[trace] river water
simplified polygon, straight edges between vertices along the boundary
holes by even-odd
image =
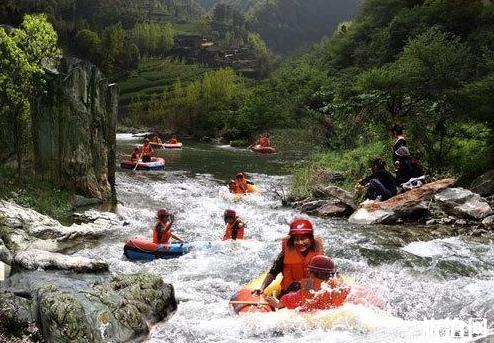
[[[494,247],[489,240],[450,236],[447,228],[358,226],[348,224],[345,220],[312,218],[316,232],[324,241],[326,254],[334,259],[342,273],[354,279],[356,283],[378,293],[385,302],[384,310],[348,304],[341,308],[312,315],[303,315],[285,310],[267,314],[234,315],[228,305],[228,300],[241,286],[268,269],[280,250],[280,240],[287,234],[289,221],[301,214],[292,209],[284,208],[274,190],[287,189],[289,182],[284,161],[298,159],[296,155],[261,157],[247,151],[208,144],[186,142],[184,149],[177,151],[162,151],[157,153],[168,161],[165,171],[145,172],[117,171],[118,212],[126,222],[124,229],[102,245],[82,251],[78,254],[108,260],[112,274],[146,272],[162,276],[165,282],[173,283],[179,304],[177,312],[168,321],[154,327],[149,337],[149,342],[418,342],[433,342],[423,335],[424,319],[468,318],[486,318],[490,326],[494,321]],[[122,255],[123,242],[130,237],[150,237],[156,209],[166,207],[175,213],[174,231],[189,242],[197,242],[192,252],[177,259],[138,263],[127,261]],[[236,202],[223,195],[222,188],[227,180],[240,170],[247,172],[263,192]],[[246,240],[241,242],[220,242],[224,227],[222,212],[228,208],[234,208],[247,223]],[[117,135],[119,152],[128,152],[135,142],[131,135]]]

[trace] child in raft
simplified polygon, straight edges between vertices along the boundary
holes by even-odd
[[[157,220],[153,228],[153,243],[160,244],[168,244],[171,238],[172,238],[182,243],[186,242],[175,235],[171,228],[173,221],[173,215],[166,209],[163,208],[158,210],[157,216]]]
[[[346,285],[338,274],[334,263],[331,259],[323,255],[315,256],[311,259],[308,267],[309,277],[300,281],[300,289],[286,294],[278,300],[273,297],[267,297],[266,300],[270,306],[276,309],[283,308],[291,309],[300,308],[300,311],[307,312],[318,310],[323,310],[332,308],[342,306],[350,292],[350,288]]]

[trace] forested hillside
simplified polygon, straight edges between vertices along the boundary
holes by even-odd
[[[267,113],[275,123],[281,118],[291,118],[293,124],[305,121],[324,137],[324,144],[335,152],[317,157],[313,166],[300,172],[301,190],[305,181],[313,176],[315,166],[341,171],[354,180],[365,173],[368,161],[377,156],[389,156],[390,143],[389,128],[395,123],[405,124],[414,154],[422,160],[430,173],[452,173],[463,176],[466,180],[493,166],[493,135],[494,123],[492,94],[494,90],[494,5],[480,0],[366,0],[362,4],[357,18],[352,22],[342,24],[330,40],[325,41],[309,52],[284,64],[262,87],[262,96],[250,102],[257,113]]]
[[[247,14],[250,26],[253,31],[258,32],[270,48],[276,52],[282,53],[293,52],[317,42],[326,36],[330,36],[339,23],[349,19],[355,14],[358,0],[277,0],[273,1],[258,1],[250,7]]]

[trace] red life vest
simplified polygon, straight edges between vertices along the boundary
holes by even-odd
[[[225,235],[224,234],[223,240],[234,239],[243,239],[244,237],[244,228],[245,224],[237,217],[233,223],[231,224],[227,224]],[[236,231],[236,233],[234,236],[234,231]]]
[[[158,220],[155,225],[153,229],[153,243],[160,244],[168,244],[170,239],[173,232],[170,227],[170,226],[165,225],[161,220]],[[160,229],[159,230],[158,226],[160,223],[162,228]]]
[[[146,144],[142,146],[142,153],[143,155],[147,155],[151,154],[152,150],[152,148],[150,144],[146,145]]]
[[[292,283],[309,277],[309,273],[307,268],[311,259],[315,256],[324,255],[323,245],[321,240],[319,238],[315,238],[315,250],[309,251],[305,257],[294,248],[290,248],[288,245],[289,236],[282,240],[282,250],[284,255],[283,268],[282,270],[283,278],[281,282],[281,289],[286,290]]]
[[[301,281],[301,311],[305,311],[308,312],[316,310],[323,310],[342,306],[350,293],[350,289],[338,275],[325,282],[324,290],[321,290],[322,288],[323,281],[319,279],[305,279]]]

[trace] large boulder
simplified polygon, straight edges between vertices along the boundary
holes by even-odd
[[[494,169],[493,169],[482,175],[473,181],[470,187],[470,190],[475,193],[479,194],[482,196],[486,196],[493,195],[494,193]]]
[[[32,131],[36,174],[62,187],[72,189],[90,198],[109,199],[114,194],[116,134],[116,122],[119,90],[117,84],[110,84],[96,66],[88,62],[72,58],[65,58],[56,72],[50,71],[46,74],[47,92],[36,102],[32,118]]]
[[[66,250],[91,240],[96,240],[107,236],[109,233],[114,232],[119,223],[116,217],[112,216],[105,217],[101,217],[89,223],[78,224],[74,224],[70,226],[64,226],[57,221],[47,216],[41,214],[31,209],[23,207],[11,202],[0,200],[0,216],[3,217],[3,225],[9,229],[8,240],[4,242],[11,251],[16,251],[32,249],[37,249],[56,252]]]
[[[441,208],[446,213],[460,218],[473,219],[479,220],[487,216],[492,213],[492,209],[488,203],[477,194],[462,188],[448,188],[435,195],[434,198]]]
[[[73,274],[68,275],[39,272],[29,272],[12,275],[4,284],[5,291],[11,294],[22,294],[23,298],[28,300],[30,304],[25,304],[24,308],[29,307],[31,314],[31,318],[36,318],[45,342],[125,342],[142,340],[149,332],[150,326],[165,319],[175,311],[177,306],[172,285],[164,283],[161,277],[148,275],[127,275],[115,276],[110,278],[101,276]]]
[[[326,187],[318,186],[312,189],[312,199],[308,199],[295,203],[294,206],[300,209],[302,212],[324,218],[331,217],[341,217],[350,215],[356,207],[353,201],[353,194],[335,186],[328,186]]]
[[[37,270],[41,269],[46,270],[64,270],[79,273],[92,273],[107,272],[109,268],[107,263],[105,261],[92,259],[80,256],[73,256],[33,249],[16,253],[13,258],[13,264],[14,270],[20,269],[31,270]]]
[[[355,224],[391,224],[400,219],[408,220],[423,217],[428,213],[428,208],[427,204],[424,200],[431,196],[435,193],[448,187],[455,183],[455,179],[445,179],[436,181],[411,190],[391,198],[383,202],[376,202],[376,201],[364,203],[359,209],[350,216],[349,222]]]
[[[356,209],[354,201],[354,194],[335,186],[330,185],[325,187],[315,187],[312,191],[312,196],[317,199],[332,199],[330,200],[336,199],[350,207]]]
[[[3,262],[9,265],[12,263],[12,255],[10,251],[5,245],[3,240],[1,238],[0,240],[0,262]]]

